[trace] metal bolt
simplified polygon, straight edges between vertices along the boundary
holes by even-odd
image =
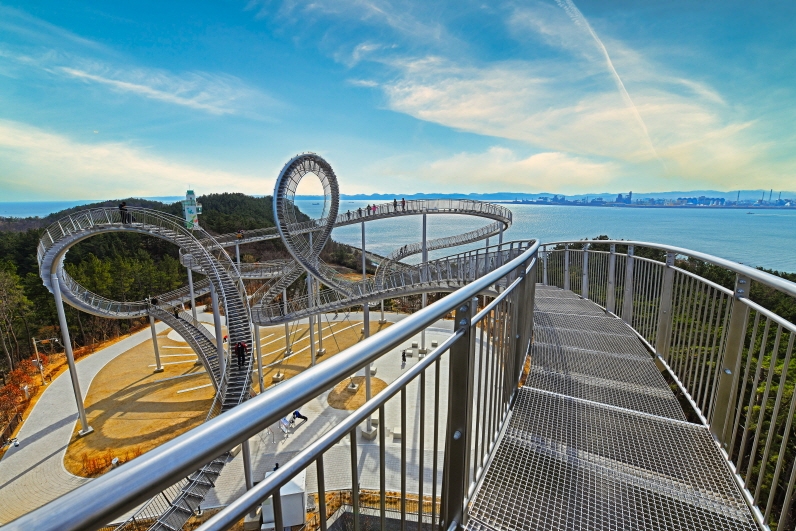
[[[746,292],[742,289],[738,289],[737,292],[740,296],[740,294],[744,294]]]
[[[463,327],[467,325],[468,323],[466,319],[462,319],[459,323],[459,326]]]
[[[746,280],[744,279],[739,279],[738,282],[740,284],[746,284]]]
[[[725,368],[724,370],[725,374],[730,375],[732,374],[732,372],[729,368]]]
[[[463,305],[463,306],[459,308],[460,313],[461,312],[464,312],[468,310],[468,306],[467,305]]]
[[[461,431],[457,430],[458,431],[455,431],[453,435],[453,439],[458,441],[462,436],[462,435]]]

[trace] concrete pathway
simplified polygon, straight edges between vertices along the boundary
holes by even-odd
[[[75,476],[67,472],[63,464],[64,456],[78,417],[76,404],[68,372],[64,372],[48,386],[28,416],[18,434],[20,447],[10,447],[0,462],[0,526],[51,501],[89,481],[88,479]],[[82,359],[76,363],[79,382],[84,398],[94,377],[112,359],[151,338],[151,331],[147,328],[115,344]],[[163,323],[157,323],[158,333],[167,328]]]

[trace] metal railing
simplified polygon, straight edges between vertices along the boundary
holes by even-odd
[[[341,464],[339,459],[324,460],[324,456],[341,439],[349,438],[351,490],[371,488],[380,492],[380,518],[384,524],[388,491],[386,480],[386,411],[398,411],[401,425],[400,456],[400,484],[395,489],[402,501],[398,513],[403,524],[407,521],[407,493],[415,490],[418,499],[440,500],[441,508],[431,502],[431,515],[423,515],[425,503],[417,507],[419,521],[429,520],[445,528],[466,518],[465,508],[484,470],[517,387],[531,340],[537,243],[525,246],[520,254],[439,301],[329,359],[105,475],[6,525],[6,529],[70,530],[97,529],[216,458],[386,354],[448,314],[455,311],[454,332],[437,347],[388,386],[203,525],[202,530],[229,528],[259,503],[272,496],[277,530],[283,527],[279,489],[307,466],[317,466],[321,529],[326,531],[324,469]],[[363,478],[357,466],[359,454],[375,446],[359,444],[359,427],[377,412],[381,421],[378,430],[379,477]],[[407,431],[407,397],[410,392],[417,395],[418,429]],[[497,285],[505,286],[486,306],[479,308],[477,296]],[[408,470],[407,449],[420,455],[418,469]],[[360,496],[352,496],[352,513],[358,523]],[[428,486],[422,479],[430,466],[432,475]],[[440,397],[447,385],[447,397]],[[427,449],[431,455],[424,461]]]
[[[782,531],[796,528],[794,490],[796,483],[796,431],[793,420],[796,409],[796,362],[792,361],[796,326],[791,320],[796,316],[796,284],[753,268],[691,250],[643,242],[594,240],[550,243],[543,246],[538,281],[582,294],[630,324],[662,364],[701,422],[709,427],[760,525]]]
[[[406,295],[437,290],[444,291],[456,289],[492,271],[523,253],[534,241],[512,242],[460,253],[415,266],[408,266],[385,275],[349,283],[350,293],[341,293],[333,289],[322,289],[312,298],[307,295],[290,299],[285,306],[284,301],[277,303],[256,305],[251,310],[253,322],[265,325],[293,320],[315,313],[337,310],[371,300],[389,296]]]

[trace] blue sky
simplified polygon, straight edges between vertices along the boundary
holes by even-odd
[[[699,189],[796,189],[796,4],[792,2],[652,2],[560,0],[513,2],[412,2],[380,0],[173,2],[30,2],[0,3],[0,201],[13,201],[181,195],[189,184],[200,193],[231,191],[268,195],[284,162],[300,151],[315,151],[328,159],[336,170],[343,193],[484,192],[502,191],[576,193],[629,190],[640,192]]]

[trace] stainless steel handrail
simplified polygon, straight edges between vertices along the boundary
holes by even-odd
[[[563,241],[545,242],[542,246],[549,246],[571,244],[605,244],[628,245],[650,248],[692,257],[701,261],[725,268],[736,273],[747,276],[753,280],[796,298],[796,284],[752,267],[701,252],[675,246],[632,240],[574,240],[572,241]]]
[[[6,525],[7,530],[56,530],[66,531],[98,528],[146,500],[154,493],[170,486],[217,456],[261,431],[262,427],[269,425],[380,357],[463,304],[469,304],[474,297],[503,278],[514,273],[525,275],[528,262],[532,261],[540,246],[537,241],[516,258],[433,304],[369,338],[258,396],[147,453],[145,457],[134,460],[103,476]]]

